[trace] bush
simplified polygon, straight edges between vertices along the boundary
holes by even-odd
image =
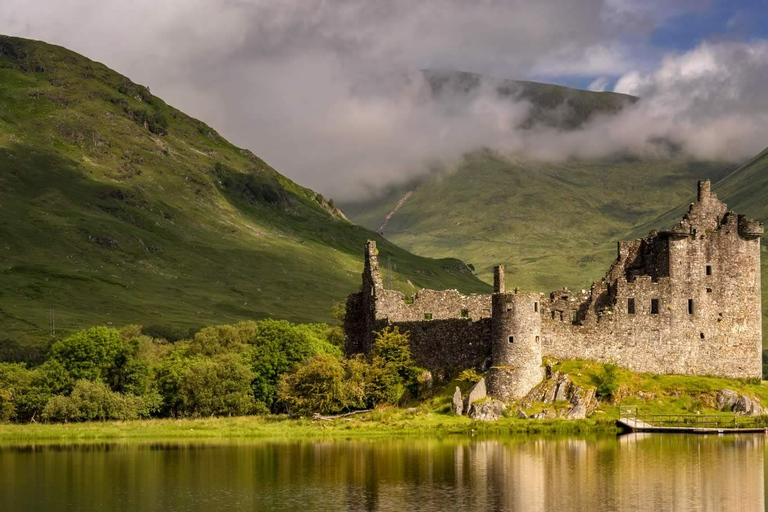
[[[285,404],[291,413],[337,413],[349,407],[348,394],[345,382],[345,370],[338,358],[330,354],[322,354],[312,358],[304,365],[300,367],[293,373],[285,375],[281,378],[278,390],[278,397]]]
[[[22,363],[0,363],[0,421],[7,421],[16,420],[20,402],[31,386],[32,376],[30,371],[26,369],[26,365]]]
[[[113,391],[104,383],[81,380],[76,383],[70,396],[56,395],[46,404],[42,415],[45,420],[65,422],[117,420],[130,420],[149,416],[151,406],[139,397],[130,394],[124,395]]]
[[[482,375],[478,373],[475,369],[471,368],[472,369],[466,369],[461,372],[457,378],[457,381],[462,382],[467,382],[471,384],[474,384],[480,381],[482,377]]]
[[[179,393],[183,414],[191,416],[242,415],[253,413],[257,409],[250,385],[254,375],[249,367],[235,354],[226,354],[212,359],[200,358],[194,360],[180,382]]]
[[[611,400],[618,390],[619,386],[618,378],[619,378],[617,365],[610,363],[604,365],[603,369],[603,373],[596,376],[597,385],[596,394],[599,398]]]

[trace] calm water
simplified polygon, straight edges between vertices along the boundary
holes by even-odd
[[[109,511],[216,511],[221,510],[374,511],[433,510],[590,511],[635,510],[672,511],[763,511],[765,499],[764,468],[766,445],[765,436],[676,436],[666,435],[593,438],[517,438],[488,440],[434,439],[367,441],[247,442],[114,444],[0,446],[0,510],[4,512],[56,510]]]

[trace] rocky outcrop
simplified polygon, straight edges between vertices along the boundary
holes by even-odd
[[[550,419],[549,416],[555,417],[557,416],[569,419],[583,419],[592,413],[597,406],[597,401],[594,388],[583,388],[573,383],[568,375],[548,369],[548,378],[530,392],[524,399],[524,403],[541,402],[547,404],[553,404],[557,402],[565,402],[569,405],[557,414],[546,409],[531,417],[538,419]]]
[[[738,414],[755,416],[764,415],[764,410],[759,399],[747,396],[730,389],[722,389],[716,391],[715,398],[716,405],[719,410],[726,411],[730,411]]]
[[[463,405],[462,394],[460,389],[457,385],[453,397],[451,409],[454,415],[462,415],[463,411]]]
[[[482,378],[471,387],[465,399],[463,409],[464,413],[468,414],[470,410],[472,404],[477,401],[486,398],[487,394],[485,380],[486,379]]]
[[[472,419],[480,421],[495,421],[502,417],[503,413],[507,406],[502,402],[492,398],[491,398],[477,402],[471,404],[469,409],[468,416]]]

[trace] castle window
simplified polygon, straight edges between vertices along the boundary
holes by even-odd
[[[693,299],[689,299],[688,302],[688,313],[689,315],[693,315],[694,313],[694,301]]]
[[[633,298],[628,298],[627,303],[627,312],[632,315],[635,314],[635,299]]]
[[[551,316],[554,321],[556,314],[556,312],[554,310],[552,311],[551,312]]]
[[[508,312],[512,311],[513,308],[511,304],[508,304],[506,308],[507,313]]]
[[[713,268],[711,264],[707,264],[706,267],[706,274],[707,276],[711,276],[713,272]]]
[[[561,311],[559,311],[559,320],[562,321],[563,321],[563,312]]]
[[[432,313],[424,313],[424,319],[427,320],[431,320],[433,316]]]
[[[705,336],[703,332],[701,332],[700,335],[700,339],[704,340],[705,338]]]
[[[534,312],[539,312],[539,302],[537,301],[535,302],[534,303]]]
[[[468,318],[469,316],[469,310],[467,309],[462,309],[461,312],[461,317],[464,318]]]
[[[651,299],[651,314],[659,314],[659,299]]]
[[[706,292],[708,293],[712,293],[712,288],[706,288]]]
[[[575,323],[578,321],[578,311],[574,310],[572,313],[572,322]]]
[[[508,342],[511,344],[514,343],[514,336],[509,336],[508,338]]]
[[[563,300],[567,300],[569,299],[568,295],[562,295],[561,298]]]
[[[535,336],[535,342],[538,344],[540,341],[540,336]]]

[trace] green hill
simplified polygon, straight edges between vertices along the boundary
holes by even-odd
[[[616,255],[616,241],[624,238],[639,225],[647,224],[672,208],[685,202],[695,191],[697,178],[722,178],[727,167],[722,164],[682,160],[652,160],[620,159],[597,161],[576,161],[560,164],[515,161],[484,150],[467,156],[455,172],[430,176],[420,182],[394,188],[381,198],[366,202],[343,205],[344,211],[355,221],[369,228],[383,231],[386,238],[415,253],[435,257],[456,257],[472,264],[481,278],[492,281],[492,265],[505,263],[508,283],[526,290],[546,291],[563,286],[574,288],[587,287],[602,276]],[[412,192],[385,224],[386,217],[408,191]]]
[[[378,239],[383,264],[392,263],[391,287],[409,291],[422,287],[457,288],[466,292],[489,290],[459,260],[433,260],[409,254],[364,228],[353,225],[327,199],[287,179],[249,151],[231,145],[207,125],[180,112],[124,76],[61,47],[16,38],[0,37],[0,341],[4,349],[49,336],[49,309],[54,307],[57,332],[62,334],[94,324],[139,323],[165,329],[186,329],[249,318],[274,317],[298,321],[326,320],[332,304],[359,288],[363,242],[369,238]]]

